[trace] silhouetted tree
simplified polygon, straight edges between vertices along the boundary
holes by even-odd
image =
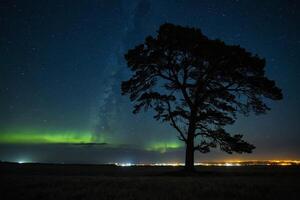
[[[152,108],[155,112],[155,119],[167,122],[178,131],[179,137],[186,145],[185,169],[189,171],[194,170],[194,151],[198,150],[203,153],[209,152],[211,148],[220,147],[220,149],[228,153],[251,153],[255,147],[243,140],[241,134],[231,135],[225,130],[224,126],[235,122],[238,113],[246,115],[252,111],[256,114],[265,113],[269,108],[264,102],[265,98],[276,100],[282,99],[281,90],[276,86],[274,81],[268,79],[265,75],[265,60],[256,55],[252,54],[239,46],[226,44],[222,41],[209,39],[198,29],[173,25],[168,23],[160,26],[158,34],[155,38],[149,36],[145,39],[145,43],[129,50],[125,56],[128,66],[133,74],[129,80],[122,82],[122,95],[130,95],[130,99],[134,104],[134,113],[138,113],[142,109]]]

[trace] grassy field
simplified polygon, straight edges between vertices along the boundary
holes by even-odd
[[[19,199],[53,199],[57,200],[64,199],[126,199],[170,199],[174,200],[181,199],[237,199],[241,200],[248,199],[299,199],[300,193],[300,167],[294,166],[287,167],[273,166],[226,167],[197,167],[198,173],[192,176],[187,176],[177,172],[181,169],[177,167],[124,167],[93,165],[64,165],[22,164],[0,163],[0,175],[1,179],[0,196],[1,200],[8,199],[12,200]]]

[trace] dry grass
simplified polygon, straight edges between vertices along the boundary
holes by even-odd
[[[192,176],[183,176],[176,172],[179,168],[169,167],[137,167],[125,168],[109,166],[89,166],[69,165],[65,166],[51,165],[30,165],[0,164],[1,187],[0,199],[53,199],[57,200],[64,199],[159,199],[170,199],[174,200],[181,199],[287,199],[299,199],[300,191],[300,167],[202,167],[198,168],[199,173]]]

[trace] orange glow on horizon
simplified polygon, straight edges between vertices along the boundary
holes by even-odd
[[[258,165],[265,166],[285,166],[300,165],[300,160],[227,160],[229,161],[215,162],[194,162],[195,166],[222,166],[229,167],[248,166],[254,166]],[[150,164],[139,163],[135,164],[131,163],[130,164],[126,163],[114,163],[115,165],[124,167],[137,166],[172,166],[176,167],[180,166],[184,166],[184,163],[178,162],[169,162],[165,163],[148,163]]]

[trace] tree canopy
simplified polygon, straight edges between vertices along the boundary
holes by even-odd
[[[129,80],[122,82],[122,95],[129,95],[130,99],[134,104],[134,114],[150,108],[155,111],[154,119],[170,123],[177,130],[179,139],[186,143],[187,151],[193,151],[197,150],[203,153],[209,152],[211,148],[217,147],[228,153],[251,153],[255,147],[243,140],[241,134],[232,135],[226,131],[224,127],[235,122],[238,114],[248,115],[249,113],[262,114],[270,109],[264,99],[278,100],[282,99],[282,93],[273,80],[267,79],[265,71],[266,60],[258,56],[254,55],[238,45],[229,45],[218,39],[209,39],[199,29],[174,25],[167,23],[160,26],[157,37],[147,36],[144,43],[128,51],[125,56],[128,66],[132,72],[132,76]],[[192,163],[194,153],[187,153],[185,157],[190,157]]]

